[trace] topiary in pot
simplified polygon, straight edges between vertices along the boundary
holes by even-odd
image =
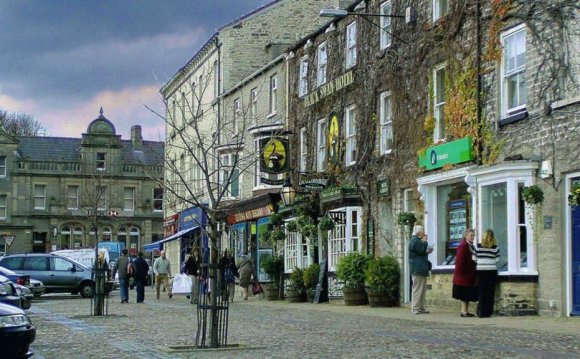
[[[368,288],[367,290],[370,306],[395,306],[399,297],[400,275],[400,267],[398,261],[392,256],[384,256],[370,260],[365,270],[365,282]]]
[[[318,283],[320,268],[319,264],[314,263],[307,267],[303,271],[303,278],[304,284],[306,291],[307,297],[309,302],[312,302],[316,288]]]
[[[344,282],[344,286],[343,290],[345,305],[361,305],[366,304],[367,298],[364,289],[364,273],[369,259],[366,255],[356,252],[352,252],[341,258],[340,259],[337,266],[336,274],[338,279]]]

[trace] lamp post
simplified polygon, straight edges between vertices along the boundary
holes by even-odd
[[[296,190],[292,187],[290,175],[288,174],[287,174],[284,182],[282,187],[281,194],[282,199],[286,207],[293,206],[295,202],[296,192]]]

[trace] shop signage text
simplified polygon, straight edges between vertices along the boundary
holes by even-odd
[[[305,107],[308,107],[316,103],[325,97],[337,91],[338,91],[354,82],[354,76],[352,71],[350,71],[336,78],[321,86],[316,90],[310,93],[304,100]]]
[[[328,178],[326,177],[315,177],[304,174],[299,174],[299,187],[310,191],[319,192],[323,190],[327,186]]]
[[[270,206],[266,206],[259,208],[250,210],[237,213],[228,215],[227,218],[228,224],[233,224],[252,220],[270,215],[272,211],[271,210]]]
[[[428,148],[425,152],[419,156],[419,166],[429,170],[440,168],[448,164],[457,164],[474,160],[475,158],[473,151],[472,141],[471,137],[465,137],[465,138]]]

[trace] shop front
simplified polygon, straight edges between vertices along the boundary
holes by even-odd
[[[500,250],[500,259],[498,264],[499,280],[496,296],[496,312],[507,315],[524,315],[537,313],[537,300],[536,295],[538,280],[534,235],[535,211],[524,203],[521,195],[523,188],[534,184],[538,164],[534,162],[514,161],[491,166],[479,166],[471,165],[442,172],[432,173],[417,178],[418,189],[425,206],[424,226],[430,243],[435,248],[430,257],[433,267],[431,281],[431,292],[428,298],[432,305],[447,307],[458,306],[457,302],[451,298],[452,278],[455,262],[456,249],[463,239],[464,233],[467,229],[475,229],[477,243],[485,230],[490,229],[494,231]]]

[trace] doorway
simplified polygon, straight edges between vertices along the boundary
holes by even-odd
[[[573,206],[571,209],[571,259],[572,291],[572,309],[570,314],[576,316],[580,315],[580,206]],[[573,183],[580,180],[580,179],[576,179]]]

